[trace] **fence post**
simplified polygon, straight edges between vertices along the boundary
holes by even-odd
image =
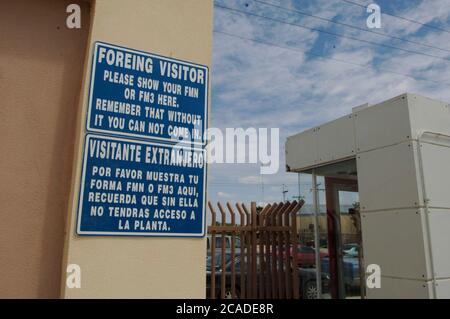
[[[300,295],[299,294],[299,288],[298,265],[298,260],[297,255],[298,247],[297,226],[297,212],[300,210],[304,203],[304,201],[300,200],[296,207],[291,212],[291,240],[294,253],[293,258],[293,266],[292,281],[294,289],[293,290],[293,299],[299,299]]]
[[[226,232],[222,229],[221,235],[222,237],[221,246],[221,299],[225,299],[226,279]],[[220,202],[218,202],[218,206],[221,214],[221,226],[225,226],[226,224],[226,214]]]
[[[237,297],[236,292],[236,276],[235,265],[236,261],[235,256],[235,241],[236,233],[235,229],[236,225],[235,220],[235,214],[229,202],[227,202],[227,207],[230,213],[231,217],[231,226],[233,227],[231,233],[231,286],[231,290],[232,298],[234,299]]]
[[[275,299],[279,298],[278,289],[278,266],[277,268],[278,261],[278,257],[279,253],[277,250],[276,242],[277,238],[276,225],[276,217],[279,211],[283,208],[284,204],[280,203],[277,209],[271,215],[269,220],[270,224],[270,228],[271,236],[270,240],[271,242],[271,253],[272,257],[271,264],[272,271],[271,275],[272,283],[272,298]]]
[[[294,201],[284,213],[283,218],[283,226],[285,230],[283,234],[283,237],[286,254],[285,263],[285,271],[284,273],[285,277],[286,299],[291,299],[292,295],[292,291],[293,287],[291,279],[292,273],[292,267],[291,250],[292,248],[290,244],[291,240],[290,239],[290,226],[289,228],[290,221],[289,217],[292,209],[292,205],[298,204]],[[296,254],[296,251],[292,251],[293,254]]]
[[[242,208],[239,203],[236,203],[236,207],[238,210],[240,217],[240,230],[241,228],[240,235],[241,244],[240,261],[240,270],[241,292],[241,298],[247,298],[246,285],[246,273],[247,269],[246,265],[245,256],[247,247],[246,246],[246,239],[245,220],[245,216]]]
[[[264,223],[267,212],[271,210],[271,205],[268,203],[258,215],[257,222],[258,220],[258,239],[259,267],[260,265],[259,274],[259,297],[260,299],[264,298],[265,294],[265,285],[266,269],[266,265],[264,250],[265,238],[265,234]]]
[[[247,230],[246,234],[247,242],[247,248],[246,252],[247,252],[246,259],[247,275],[246,273],[247,281],[247,298],[253,298],[252,274],[252,269],[251,248],[252,231],[251,226],[251,216],[247,208],[243,203],[242,206],[246,216],[246,224]]]
[[[212,222],[211,237],[210,247],[211,249],[211,255],[210,253],[211,260],[210,289],[210,295],[211,299],[215,299],[216,298],[215,287],[215,249],[215,245],[216,244],[215,240],[215,236],[216,230],[215,232],[214,227],[216,223],[216,214],[212,205],[211,202],[207,202],[211,213],[212,219],[211,224]]]
[[[252,280],[252,298],[255,298],[254,299],[258,297],[257,282],[257,273],[258,275],[257,265],[257,221],[256,202],[252,202],[251,205],[251,222],[252,228],[251,237],[252,245],[251,250],[252,268],[252,272],[251,276]]]

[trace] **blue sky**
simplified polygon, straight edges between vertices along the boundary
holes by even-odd
[[[437,27],[432,28],[382,14],[382,28],[374,31],[437,47],[441,50],[406,42],[351,28],[270,6],[251,0],[215,0],[216,4],[284,21],[291,25],[239,13],[217,7],[214,11],[214,24],[215,30],[274,44],[280,47],[270,46],[214,32],[212,79],[212,126],[224,129],[228,127],[255,127],[280,128],[280,169],[277,174],[260,176],[257,164],[211,164],[209,174],[209,199],[213,201],[271,202],[282,200],[282,184],[287,184],[289,200],[298,195],[297,174],[285,173],[284,144],[286,137],[349,113],[353,107],[366,103],[373,104],[406,92],[411,92],[450,102],[450,40],[450,0],[389,0],[377,1],[383,13],[388,13]],[[278,6],[311,14],[366,29],[366,20],[369,14],[361,7],[337,0],[263,0]],[[312,28],[381,44],[374,45],[298,27],[291,24],[299,24]],[[301,177],[301,192],[310,200],[309,181],[307,175]],[[436,58],[412,53],[406,51],[415,51],[440,57]],[[366,0],[351,0],[366,5],[373,2]],[[415,78],[426,79],[431,81],[414,80]],[[400,47],[402,51],[388,47]],[[395,73],[407,74],[411,77],[399,75]],[[366,65],[365,69],[356,65]]]

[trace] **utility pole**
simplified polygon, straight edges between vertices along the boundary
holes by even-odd
[[[296,196],[292,196],[292,198],[298,201],[299,201],[305,198],[305,197],[301,195],[301,186],[300,177],[300,173],[298,173],[298,195]]]
[[[322,286],[321,269],[320,246],[319,220],[320,209],[319,196],[318,192],[319,192],[316,173],[314,168],[312,171],[312,190],[313,194],[314,216],[314,232],[315,254],[316,276],[317,299],[322,299]]]
[[[282,190],[283,198],[283,202],[286,202],[286,193],[288,193],[287,187],[286,189],[285,186],[287,185],[283,184],[282,185]]]

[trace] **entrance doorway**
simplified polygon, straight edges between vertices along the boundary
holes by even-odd
[[[365,294],[364,289],[364,278],[363,255],[359,203],[358,185],[356,179],[349,179],[329,177],[325,177],[326,204],[327,212],[328,240],[329,265],[324,265],[325,268],[329,266],[330,281],[329,285],[332,298],[342,299],[347,298],[364,298]]]

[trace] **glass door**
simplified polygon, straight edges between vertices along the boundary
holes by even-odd
[[[329,285],[332,298],[359,298],[364,297],[364,291],[361,285],[363,281],[363,262],[361,232],[359,208],[359,198],[357,181],[352,179],[327,178],[325,180],[328,233],[329,266],[325,268],[329,270],[330,283]]]

